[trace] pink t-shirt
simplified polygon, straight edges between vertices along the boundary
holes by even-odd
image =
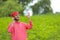
[[[26,29],[31,29],[32,27],[32,22],[31,19],[29,24],[27,24],[23,22],[16,22],[9,24],[8,28],[8,32],[10,32],[12,37],[12,40],[26,40],[27,38],[27,34]]]

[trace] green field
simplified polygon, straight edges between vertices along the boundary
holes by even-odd
[[[33,28],[32,29],[27,31],[28,33],[28,40],[60,40],[60,15],[58,14],[53,15],[53,14],[48,15],[47,13],[47,15],[33,16],[31,18],[33,22]],[[1,17],[0,20],[0,40],[11,40],[11,38],[10,33],[7,32],[8,24],[13,21],[12,20],[10,17]],[[20,21],[27,22],[28,23],[28,19],[26,17],[22,16],[20,18],[21,20]],[[27,20],[27,21],[26,21],[26,20]]]

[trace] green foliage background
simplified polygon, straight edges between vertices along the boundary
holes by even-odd
[[[9,16],[10,13],[14,11],[17,11],[22,12],[23,8],[22,5],[19,4],[15,1],[9,1],[11,0],[4,2],[1,4],[0,5],[0,17]]]
[[[45,14],[39,16],[35,16],[37,15],[31,17],[31,18],[33,22],[33,28],[31,30],[27,30],[28,36],[28,40],[60,40],[60,14],[54,14],[56,15],[52,14],[43,15]],[[11,36],[9,32],[8,34],[7,28],[8,30],[8,24],[13,21],[12,20],[10,17],[2,17],[4,18],[0,18],[0,40],[11,40]],[[22,16],[20,16],[21,21],[20,19],[20,21],[27,22],[28,24],[28,19],[26,17]]]
[[[27,7],[28,3],[29,3],[34,0],[0,0],[0,17],[2,17],[9,16],[11,12],[15,11],[19,11],[23,16],[23,12],[25,8],[26,5]],[[33,9],[33,14],[36,15],[34,14],[39,15],[40,14],[39,11],[41,8],[40,8],[41,6],[44,10],[43,14],[44,13],[45,14],[51,12],[52,14],[52,8],[50,6],[50,0],[42,0],[40,1],[33,6],[30,7]]]

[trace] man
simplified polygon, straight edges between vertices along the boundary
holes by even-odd
[[[26,29],[31,29],[32,27],[32,21],[31,21],[29,13],[28,12],[27,18],[29,19],[30,23],[28,24],[23,22],[19,22],[19,12],[15,11],[16,12],[12,12],[11,15],[13,19],[13,22],[9,24],[8,28],[8,32],[10,32],[12,37],[12,40],[27,40],[27,34]]]

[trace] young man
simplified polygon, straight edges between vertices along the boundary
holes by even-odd
[[[29,24],[23,22],[19,22],[20,17],[19,16],[19,12],[15,11],[16,12],[12,12],[11,15],[13,19],[13,22],[9,24],[8,28],[8,32],[10,32],[12,37],[12,40],[27,40],[27,34],[26,29],[31,29],[32,27],[32,22],[30,18],[30,15],[28,13],[27,17],[30,22]]]

